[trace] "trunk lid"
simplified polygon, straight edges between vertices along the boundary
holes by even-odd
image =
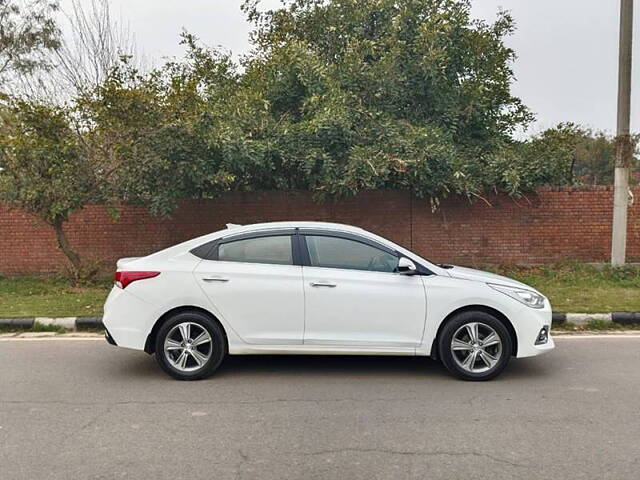
[[[118,269],[123,268],[126,264],[143,257],[126,257],[118,259],[116,264]]]

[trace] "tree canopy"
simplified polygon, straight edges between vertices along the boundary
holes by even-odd
[[[0,137],[0,192],[1,198],[40,218],[53,227],[60,247],[77,271],[80,267],[80,258],[70,245],[63,231],[63,226],[72,212],[81,208],[95,198],[92,191],[96,184],[95,173],[83,156],[75,132],[71,129],[67,111],[59,107],[34,104],[17,99],[11,106],[0,111],[2,130]]]
[[[233,123],[244,130],[235,135],[236,149],[252,156],[241,160],[258,168],[252,181],[259,188],[302,188],[335,195],[348,195],[367,188],[407,188],[422,196],[437,199],[449,193],[474,194],[497,184],[503,188],[505,179],[495,177],[490,167],[496,153],[511,142],[511,133],[533,118],[525,106],[510,93],[514,52],[505,46],[503,40],[514,29],[510,15],[501,12],[493,25],[471,18],[468,1],[417,0],[393,1],[336,0],[332,1],[298,0],[279,10],[261,12],[255,2],[246,2],[243,7],[254,24],[253,53],[243,60],[245,69],[234,99]]]
[[[524,141],[515,141],[513,133],[527,126],[534,116],[511,92],[515,54],[504,42],[515,27],[510,14],[500,11],[492,24],[472,18],[469,0],[287,0],[281,9],[264,11],[256,0],[246,0],[242,7],[253,26],[251,51],[237,62],[224,50],[206,48],[191,34],[181,36],[187,54],[146,72],[135,68],[139,63],[126,54],[114,65],[112,50],[96,84],[75,88],[75,97],[57,106],[6,92],[0,110],[0,198],[36,214],[55,227],[61,247],[76,266],[79,261],[66,243],[62,226],[72,212],[89,203],[140,203],[161,215],[170,214],[181,198],[209,198],[228,190],[305,189],[321,197],[349,196],[365,189],[404,189],[437,205],[442,198],[452,194],[480,197],[488,190],[518,194],[542,184],[564,184],[579,181],[609,181],[612,139],[567,123]],[[9,15],[30,17],[32,48],[19,52],[23,58],[13,65],[25,69],[36,67],[31,53],[58,47],[48,15],[11,9]],[[46,13],[55,8],[55,3],[34,2]]]
[[[60,48],[60,33],[52,15],[58,10],[58,0],[36,0],[29,2],[18,0],[0,0],[0,86],[18,76],[28,74],[39,68],[44,68],[50,66],[47,61],[47,52]]]

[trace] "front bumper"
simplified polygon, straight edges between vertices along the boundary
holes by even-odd
[[[547,299],[545,301],[545,307],[541,309],[535,309],[524,306],[514,315],[512,323],[516,332],[518,343],[517,357],[521,358],[539,355],[550,351],[555,348],[555,343],[550,333],[546,343],[536,345],[536,341],[543,327],[547,327],[550,332],[552,321],[552,314],[551,307]]]

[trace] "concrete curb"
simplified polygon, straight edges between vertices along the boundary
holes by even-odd
[[[589,314],[579,313],[553,314],[553,324],[568,323],[579,325],[585,325],[592,321],[598,321],[606,323],[610,322],[620,324],[640,324],[640,312],[614,312],[610,313],[603,313]]]
[[[101,317],[60,317],[56,318],[48,317],[26,317],[24,318],[0,318],[0,327],[6,327],[31,328],[37,323],[43,325],[57,326],[69,330],[100,329],[104,329]],[[591,321],[610,322],[620,324],[640,324],[640,312],[614,312],[610,313],[585,314],[581,313],[553,313],[552,318],[552,324],[555,325],[563,324],[586,325]]]
[[[612,314],[578,314],[574,313],[572,314],[566,314],[566,322],[576,325],[585,325],[591,321],[612,322]]]
[[[640,324],[640,312],[615,312],[611,314],[612,316],[612,321],[616,323],[625,324]]]

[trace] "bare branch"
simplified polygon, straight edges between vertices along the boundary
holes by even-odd
[[[100,84],[124,57],[142,69],[142,63],[136,49],[135,39],[128,26],[120,20],[114,19],[110,11],[109,0],[72,0],[70,7],[62,12],[62,20],[64,35],[60,48],[51,54],[50,62],[54,67],[49,71],[24,79],[22,89],[27,96],[34,97],[57,103],[63,103],[85,92],[90,91]]]

